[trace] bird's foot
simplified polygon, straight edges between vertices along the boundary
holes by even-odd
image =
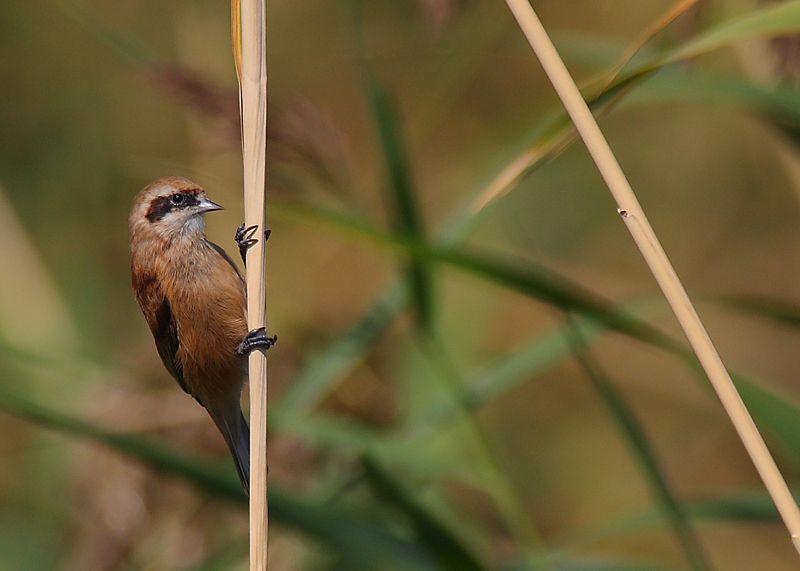
[[[258,229],[258,225],[246,227],[243,222],[237,229],[235,233],[234,239],[239,248],[239,250],[242,261],[246,263],[246,253],[248,249],[255,245],[258,241],[258,239],[254,237]],[[265,242],[268,240],[271,234],[271,230],[267,229],[264,233],[264,238]]]
[[[261,327],[253,330],[248,333],[236,349],[235,353],[240,356],[245,356],[258,349],[262,349],[266,351],[277,343],[277,335],[267,336],[265,328]]]
[[[257,239],[253,238],[258,228],[257,224],[246,228],[243,222],[236,230],[234,238],[237,245],[243,262],[246,262],[246,251],[257,243]]]

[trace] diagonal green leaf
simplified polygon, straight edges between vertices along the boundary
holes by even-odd
[[[564,360],[571,357],[575,350],[590,346],[594,341],[609,330],[608,326],[596,321],[581,318],[574,321],[581,332],[580,338],[569,340],[570,325],[561,325],[536,335],[531,339],[523,342],[490,364],[472,380],[467,383],[466,404],[475,411],[506,394],[554,367]],[[427,430],[443,426],[452,420],[456,412],[452,406],[436,405],[425,416],[428,420]],[[626,311],[634,311],[638,316],[644,308],[647,314],[652,313],[651,302],[625,305]],[[660,304],[659,309],[665,309]]]
[[[669,101],[713,103],[730,103],[763,113],[777,121],[791,125],[800,125],[800,105],[796,89],[788,86],[759,84],[737,76],[704,73],[694,70],[690,73],[665,70],[652,79],[639,91],[635,101],[647,103]]]
[[[608,331],[607,327],[595,321],[584,320],[581,326],[582,336],[571,345],[567,340],[567,326],[559,326],[536,336],[531,340],[523,342],[508,354],[492,363],[469,384],[468,402],[471,408],[477,409],[512,390],[528,380],[537,377],[571,355],[575,348],[589,345],[602,334]],[[447,416],[441,414],[446,411],[440,411],[438,415]]]
[[[575,282],[564,277],[553,271],[529,262],[522,264],[512,263],[494,256],[465,251],[465,250],[433,250],[430,255],[436,260],[534,298],[560,309],[572,311],[605,324],[611,329],[651,344],[676,349],[682,346],[648,324],[621,311],[611,303]]]
[[[763,296],[757,296],[750,295],[746,296],[721,296],[714,298],[714,300],[740,311],[765,318],[793,328],[800,328],[800,306],[791,301]]]
[[[718,49],[743,40],[759,37],[768,37],[796,33],[800,28],[800,0],[791,0],[775,5],[771,4],[763,5],[741,16],[723,22],[702,33],[697,37],[682,46],[667,53],[661,60],[661,65],[689,58]]]
[[[321,352],[310,359],[281,398],[279,406],[281,411],[287,415],[298,414],[310,411],[321,402],[331,389],[334,383],[363,360],[363,356],[376,340],[388,329],[393,317],[407,301],[403,288],[393,287],[367,312],[361,320],[349,330],[342,333]]]
[[[800,407],[787,397],[773,390],[768,390],[736,373],[732,373],[732,377],[741,396],[759,427],[779,443],[784,454],[796,463],[800,463]]]
[[[748,492],[741,492],[723,497],[694,501],[686,504],[686,508],[692,517],[701,520],[739,521],[746,522],[772,522],[777,524],[781,521],[777,509],[768,494],[762,490],[755,490]],[[794,492],[795,497],[800,499],[800,494]]]
[[[779,525],[781,521],[779,514],[768,494],[761,489],[742,492],[736,492],[713,498],[695,500],[682,503],[682,509],[690,518],[699,522],[708,521],[734,523],[771,523]],[[648,511],[627,516],[611,522],[605,522],[601,525],[589,530],[583,530],[562,544],[560,555],[565,556],[584,549],[589,546],[618,536],[644,532],[668,524],[666,514],[661,511]],[[795,492],[794,496],[800,499],[800,495]]]

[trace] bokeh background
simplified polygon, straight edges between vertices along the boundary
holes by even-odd
[[[487,0],[269,1],[270,114],[268,300],[270,328],[281,340],[270,354],[271,568],[278,570],[796,570],[796,554],[730,424],[693,360],[583,146],[574,142],[557,100],[503,2]],[[229,5],[223,0],[104,2],[93,0],[4,1],[0,6],[0,457],[0,570],[246,570],[247,509],[222,440],[205,414],[164,372],[131,292],[127,261],[127,213],[135,192],[157,176],[184,175],[203,185],[228,210],[208,217],[208,234],[230,251],[242,213],[237,99],[229,36]],[[729,367],[791,484],[800,486],[799,302],[800,78],[800,3],[745,0],[573,0],[533,2],[589,100]]]

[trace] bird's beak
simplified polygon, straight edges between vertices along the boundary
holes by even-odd
[[[197,207],[201,213],[211,212],[214,211],[224,210],[224,207],[214,202],[207,199],[203,199],[198,205]]]

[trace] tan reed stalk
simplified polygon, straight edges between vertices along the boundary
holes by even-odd
[[[240,87],[240,110],[241,114],[245,219],[245,226],[258,225],[256,236],[259,240],[247,253],[247,308],[248,326],[250,330],[265,326],[266,321],[265,244],[265,195],[267,115],[266,14],[266,0],[232,0],[232,23],[234,55]],[[250,571],[266,571],[268,567],[268,504],[267,483],[268,469],[267,446],[267,373],[265,352],[254,351],[249,358],[250,430]]]
[[[617,203],[618,210],[670,305],[731,420],[786,525],[796,549],[800,552],[800,511],[786,483],[733,383],[688,296],[647,219],[629,183],[581,94],[528,0],[505,0],[512,12],[547,74]]]

